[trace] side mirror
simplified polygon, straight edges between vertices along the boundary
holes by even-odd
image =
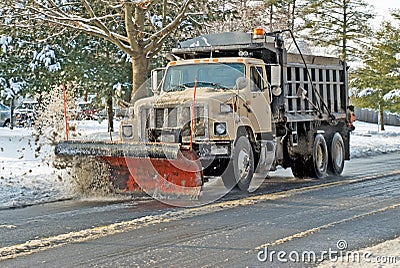
[[[237,78],[236,82],[236,86],[235,86],[237,90],[240,90],[246,88],[248,85],[248,79],[245,77],[240,77],[238,78]]]
[[[156,95],[158,95],[160,91],[160,87],[164,76],[165,68],[158,68],[151,71],[151,88],[152,92]]]
[[[281,83],[281,69],[280,65],[271,65],[271,75],[270,79],[271,91],[274,96],[279,96],[282,94]]]
[[[272,87],[280,87],[281,85],[281,69],[280,65],[271,65],[271,72],[270,83]]]

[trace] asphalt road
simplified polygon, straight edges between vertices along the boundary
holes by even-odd
[[[340,261],[350,261],[360,249],[400,236],[400,153],[353,160],[347,163],[342,177],[328,177],[322,180],[296,180],[287,172],[276,172],[252,194],[233,192],[217,201],[199,207],[185,208],[175,207],[143,197],[132,199],[123,198],[117,199],[74,200],[17,209],[0,211],[0,267],[312,267],[323,259],[336,258]],[[393,252],[398,258],[400,263],[400,252]],[[350,259],[343,258],[350,254]]]

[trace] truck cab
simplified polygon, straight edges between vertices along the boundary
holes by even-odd
[[[193,148],[202,163],[204,176],[215,176],[232,177],[233,168],[228,172],[231,160],[235,158],[234,146],[241,136],[241,141],[246,148],[239,152],[241,169],[244,177],[251,177],[259,164],[259,170],[269,170],[272,164],[275,145],[273,135],[271,111],[271,87],[267,76],[264,62],[260,59],[240,57],[223,57],[219,58],[210,58],[179,60],[170,62],[165,70],[161,83],[155,85],[155,96],[139,100],[135,104],[133,118],[121,124],[121,137],[124,141],[176,143]],[[267,163],[267,148],[270,149]],[[260,161],[262,151],[263,155]]]

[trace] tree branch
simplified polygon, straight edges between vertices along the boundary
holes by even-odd
[[[155,33],[149,38],[150,42],[146,47],[145,49],[145,53],[147,54],[154,50],[156,50],[162,43],[170,32],[175,28],[181,23],[182,19],[186,17],[186,12],[189,7],[191,0],[186,0],[180,12],[174,20],[169,24],[159,31]]]
[[[131,3],[125,3],[124,6],[125,26],[127,35],[127,39],[130,45],[131,45],[132,51],[138,51],[139,47],[137,42],[136,41],[135,34],[137,30],[137,28],[133,20],[133,4]],[[132,55],[132,53],[129,54]]]

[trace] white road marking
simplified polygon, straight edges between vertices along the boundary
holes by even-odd
[[[0,230],[1,228],[6,229],[11,229],[18,228],[14,225],[0,225]]]

